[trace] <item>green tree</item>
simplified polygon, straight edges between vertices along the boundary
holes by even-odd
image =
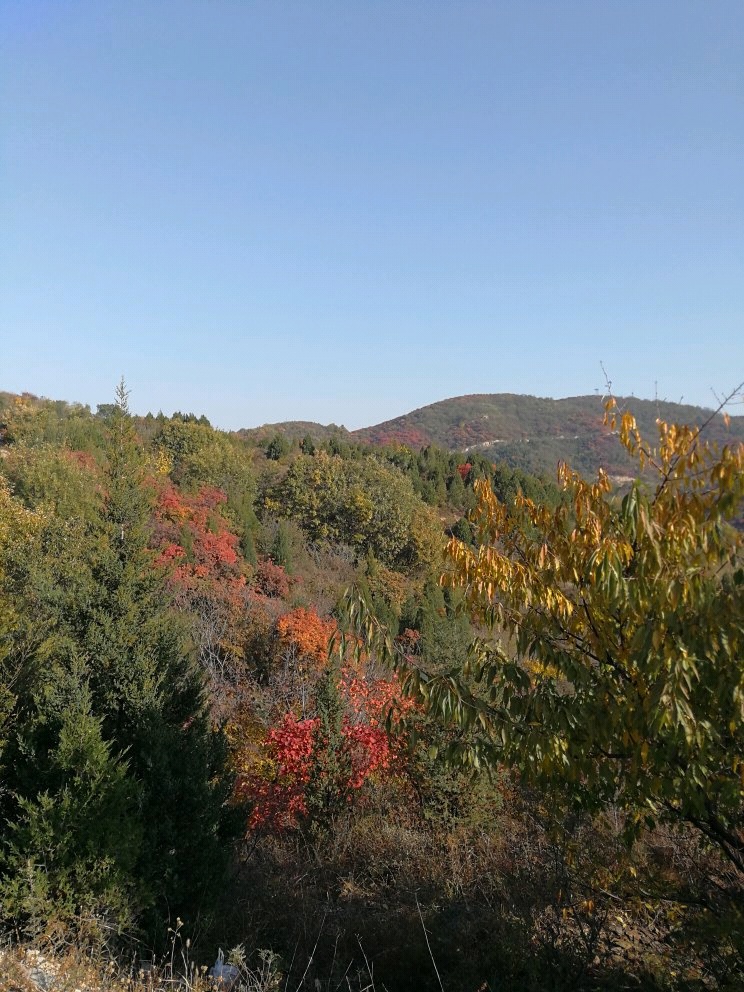
[[[313,735],[313,753],[310,773],[305,792],[308,826],[312,829],[329,830],[338,816],[347,808],[350,795],[351,760],[348,746],[343,734],[343,707],[338,688],[339,674],[336,666],[328,665],[316,688],[316,707],[317,723]]]
[[[91,414],[89,408],[81,405],[41,399],[24,394],[9,405],[3,417],[4,439],[6,443],[24,443],[29,447],[40,445],[64,445],[75,450],[94,451],[100,446],[102,435],[101,426]]]
[[[24,788],[16,793],[16,813],[5,832],[0,885],[0,901],[5,919],[23,920],[26,931],[39,932],[52,922],[78,928],[89,937],[102,938],[106,927],[131,926],[141,905],[134,871],[142,840],[142,826],[137,817],[137,787],[127,773],[126,762],[113,756],[111,744],[104,740],[100,718],[93,716],[91,697],[84,672],[74,663],[65,671],[57,667],[53,677],[44,679],[34,694],[32,715],[23,729],[22,746],[14,756],[13,776]]]
[[[255,488],[255,482],[249,456],[242,441],[214,429],[209,424],[194,420],[173,419],[164,423],[154,437],[155,448],[164,454],[170,463],[170,475],[174,482],[183,487],[193,491],[204,485],[210,485],[223,490],[231,499],[242,500],[247,496],[252,496]]]
[[[130,772],[139,781],[144,841],[137,869],[161,914],[165,905],[185,915],[188,906],[192,913],[218,881],[223,858],[218,836],[226,784],[220,770],[224,755],[220,739],[209,730],[202,679],[187,645],[181,621],[169,607],[162,576],[157,573],[148,544],[151,496],[144,477],[144,462],[128,409],[126,393],[120,386],[115,411],[110,422],[106,497],[101,528],[106,539],[92,565],[95,593],[86,616],[82,638],[91,665],[91,686],[103,716],[104,731],[119,753],[126,754]]]
[[[292,550],[291,541],[286,522],[280,519],[277,524],[276,531],[270,550],[270,555],[275,564],[283,567],[288,574],[292,575]]]
[[[99,809],[98,825],[114,839],[125,822],[123,800],[131,795],[137,820],[127,828],[128,836],[141,839],[121,851],[135,854],[133,862],[121,867],[128,884],[120,891],[119,922],[134,916],[149,907],[151,931],[171,913],[194,914],[203,911],[207,894],[216,888],[224,858],[219,836],[226,788],[221,739],[210,731],[204,702],[202,680],[148,544],[153,489],[146,484],[144,456],[138,444],[122,384],[107,424],[107,466],[100,480],[103,491],[96,512],[87,520],[48,515],[33,542],[18,541],[4,578],[3,592],[16,605],[14,630],[7,650],[9,671],[23,664],[30,674],[14,693],[13,732],[6,750],[4,808],[8,820],[21,826],[5,839],[4,892],[16,892],[12,904],[19,908],[23,861],[36,857],[42,841],[52,860],[39,862],[50,877],[61,871],[70,882],[54,890],[67,906],[76,892],[81,907],[91,886],[77,871],[82,864],[86,879],[104,878],[105,846],[98,866],[89,863],[92,846],[82,832],[69,834],[77,808]],[[69,752],[68,743],[77,738],[87,743],[83,751]],[[68,813],[53,816],[44,798]]]
[[[277,433],[268,442],[265,449],[266,457],[271,460],[277,461],[289,453],[291,449],[291,444],[284,434]]]
[[[316,452],[315,444],[311,435],[307,433],[300,442],[300,449],[302,453],[309,456],[313,456]]]
[[[386,566],[408,571],[431,566],[441,554],[442,538],[439,520],[414,492],[411,482],[400,473],[369,457],[348,460],[320,451],[315,457],[301,456],[292,463],[285,477],[270,490],[265,501],[266,510],[276,515],[295,519],[312,541],[327,540],[348,544],[364,556],[370,551]]]
[[[10,594],[12,583],[8,575],[8,570],[13,571],[13,559],[20,551],[23,556],[43,523],[43,514],[29,510],[13,497],[5,480],[0,477],[0,780],[7,781],[7,769],[4,764],[6,748],[13,731],[17,707],[17,697],[26,678],[30,665],[28,653],[15,648],[14,641],[21,622],[19,611],[23,608],[20,599]],[[4,821],[3,812],[4,793],[0,789],[0,822]]]
[[[456,471],[452,476],[447,486],[447,493],[449,504],[455,508],[460,508],[464,507],[466,500],[466,491],[464,483],[460,474]]]

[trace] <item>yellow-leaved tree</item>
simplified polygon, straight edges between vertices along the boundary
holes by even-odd
[[[602,470],[592,483],[561,465],[558,476],[566,499],[555,509],[546,508],[519,494],[510,506],[499,503],[487,482],[477,483],[477,506],[471,516],[475,539],[473,546],[452,538],[443,583],[463,590],[467,607],[484,633],[471,647],[468,666],[432,676],[405,659],[359,601],[348,604],[354,631],[403,671],[407,687],[436,716],[460,733],[453,749],[471,765],[516,769],[528,785],[559,789],[584,809],[595,810],[606,804],[627,811],[630,828],[665,821],[692,826],[718,847],[744,880],[744,570],[742,534],[733,526],[744,500],[744,444],[719,447],[706,441],[705,429],[658,423],[658,442],[652,446],[642,438],[630,413],[621,414],[611,398],[606,405],[606,422],[638,464],[639,478],[621,499]]]

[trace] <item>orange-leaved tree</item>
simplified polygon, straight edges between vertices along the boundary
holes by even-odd
[[[294,650],[299,658],[305,658],[320,666],[327,658],[330,645],[337,629],[335,621],[329,617],[320,617],[314,607],[297,607],[277,618],[276,629],[280,645]]]

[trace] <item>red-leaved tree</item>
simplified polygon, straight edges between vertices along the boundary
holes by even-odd
[[[318,809],[311,810],[310,791],[316,796],[333,785],[334,795],[349,805],[369,781],[379,775],[392,775],[402,771],[403,738],[387,734],[385,724],[390,711],[407,711],[414,703],[402,698],[398,679],[367,678],[346,668],[335,685],[344,710],[336,741],[329,740],[329,733],[321,715],[299,720],[293,713],[287,713],[267,734],[264,744],[264,760],[257,762],[255,769],[239,776],[238,797],[252,802],[249,829],[293,830],[312,817],[317,817]],[[336,748],[339,752],[329,762],[328,747]],[[339,779],[332,783],[327,780],[333,775]]]

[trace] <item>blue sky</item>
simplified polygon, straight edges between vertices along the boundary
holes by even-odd
[[[555,397],[590,393],[603,386],[602,361],[617,392],[707,404],[744,378],[744,5],[738,0],[480,2],[175,0],[0,1],[0,387],[90,403],[108,402],[121,373],[128,379],[134,410],[194,410],[226,429],[294,418],[366,426],[451,395],[512,391]]]

